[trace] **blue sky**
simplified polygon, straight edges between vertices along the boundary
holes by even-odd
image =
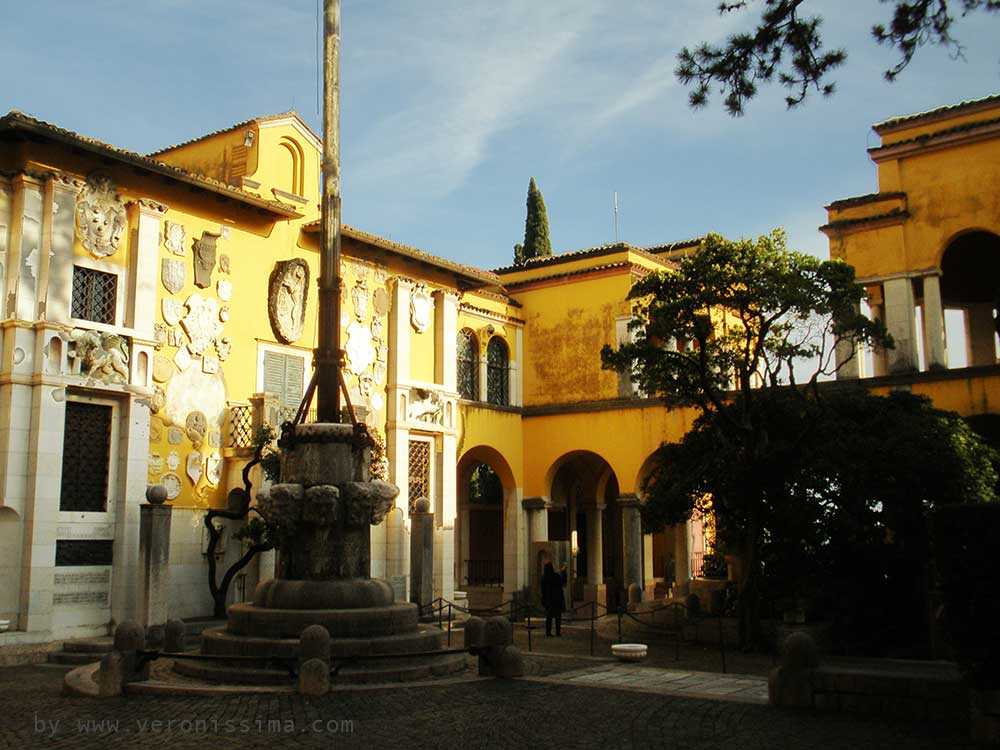
[[[555,252],[613,242],[612,193],[618,191],[620,238],[640,246],[679,240],[714,230],[736,238],[786,226],[793,247],[826,256],[826,240],[815,228],[825,221],[826,202],[876,190],[875,171],[864,150],[876,141],[868,127],[881,119],[1000,92],[999,17],[980,13],[958,21],[953,32],[965,46],[965,60],[952,60],[944,49],[925,48],[894,85],[880,79],[896,55],[871,41],[869,26],[888,17],[890,6],[871,0],[811,1],[824,17],[827,45],[848,47],[849,62],[836,74],[838,93],[787,113],[779,90],[765,91],[741,118],[731,119],[716,102],[696,113],[686,106],[687,91],[673,77],[677,51],[685,44],[720,39],[753,18],[717,15],[710,0],[495,0],[342,0],[342,161],[345,222],[461,262],[489,268],[507,264],[523,233],[526,187],[533,175],[544,193]],[[0,110],[16,109],[121,147],[147,152],[251,117],[295,108],[317,132],[322,124],[318,109],[317,2],[166,0],[139,3],[120,0],[8,2],[0,24]]]

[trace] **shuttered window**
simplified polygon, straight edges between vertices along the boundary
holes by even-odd
[[[280,422],[293,418],[302,400],[304,388],[305,359],[303,355],[270,351],[265,351],[263,359],[263,390],[277,395],[281,414]]]

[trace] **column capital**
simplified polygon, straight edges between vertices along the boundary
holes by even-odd
[[[522,505],[523,509],[529,511],[546,510],[552,507],[550,500],[548,498],[540,496],[530,497],[522,499]]]
[[[448,289],[436,289],[431,293],[433,297],[438,297],[444,302],[449,302],[457,305],[462,293],[457,291]]]
[[[126,206],[129,208],[134,208],[138,210],[142,213],[154,215],[161,218],[170,208],[166,205],[150,199],[142,198],[133,200],[127,202]]]
[[[618,505],[622,507],[634,507],[642,504],[639,496],[635,493],[626,493],[619,496],[617,500]]]

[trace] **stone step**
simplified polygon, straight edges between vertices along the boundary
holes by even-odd
[[[224,627],[227,619],[197,618],[193,619],[184,620],[186,634],[189,640],[193,638],[199,638],[204,630],[213,628]]]
[[[99,662],[103,656],[103,653],[89,652],[75,652],[60,651],[47,654],[47,662],[51,664],[68,665],[84,665]]]
[[[111,652],[113,645],[113,638],[110,636],[76,639],[64,642],[62,650],[65,652],[94,654],[93,653],[101,654]]]
[[[442,647],[447,635],[435,627],[421,627],[411,633],[365,638],[331,638],[331,653],[333,657],[360,657],[373,654],[400,654],[433,651]],[[300,640],[292,638],[271,638],[235,635],[222,628],[204,631],[201,651],[206,654],[238,656],[298,657]]]

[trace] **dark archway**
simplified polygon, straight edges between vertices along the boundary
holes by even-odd
[[[984,230],[971,230],[958,235],[945,248],[941,261],[941,293],[942,305],[949,320],[953,320],[957,311],[961,316],[960,330],[964,329],[965,357],[961,356],[953,324],[949,353],[949,364],[965,362],[968,366],[992,365],[997,362],[996,312],[1000,299],[1000,236]]]

